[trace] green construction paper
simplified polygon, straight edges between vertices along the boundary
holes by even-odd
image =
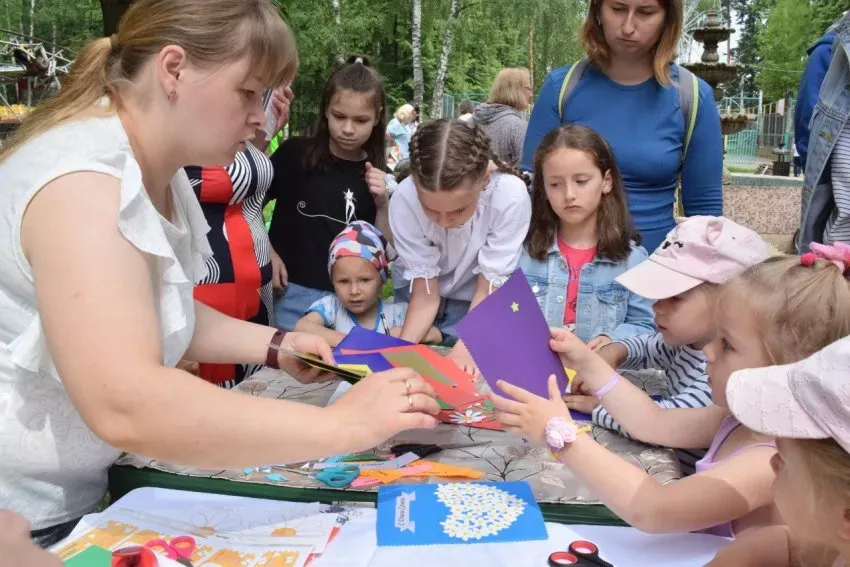
[[[109,550],[96,546],[90,546],[83,551],[75,555],[64,562],[65,567],[111,567],[112,554]]]

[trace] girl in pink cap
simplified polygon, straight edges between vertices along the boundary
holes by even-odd
[[[771,488],[775,475],[770,463],[776,453],[772,438],[746,429],[730,414],[725,387],[734,371],[796,362],[850,333],[850,288],[842,267],[822,259],[834,252],[833,248],[817,257],[773,257],[732,279],[720,292],[716,317],[716,336],[704,349],[714,405],[693,409],[662,409],[572,334],[562,329],[553,330],[551,345],[566,365],[577,370],[605,408],[635,437],[649,443],[676,448],[711,448],[697,466],[697,474],[661,486],[645,472],[596,443],[591,436],[577,432],[554,379],[550,377],[550,399],[545,399],[501,381],[499,387],[514,400],[492,395],[499,420],[510,431],[520,432],[526,437],[547,443],[558,460],[570,467],[609,508],[638,529],[656,533],[702,531],[730,537],[756,528],[783,523],[773,504]]]

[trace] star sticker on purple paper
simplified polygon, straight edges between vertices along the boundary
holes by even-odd
[[[511,305],[511,310],[515,313],[519,311],[519,305],[517,302],[513,302]]]

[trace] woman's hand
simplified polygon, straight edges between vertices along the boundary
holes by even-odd
[[[269,247],[272,267],[272,281],[274,289],[284,289],[288,284],[288,273],[285,264],[272,247]]]
[[[0,509],[0,567],[17,567],[25,565],[29,567],[62,567],[63,563],[58,557],[44,550],[33,544],[30,538],[30,526],[24,518],[9,510]]]
[[[278,115],[278,119],[275,128],[274,135],[278,133],[288,123],[290,114],[291,103],[294,98],[294,93],[289,84],[274,90],[271,102],[275,111]]]
[[[304,354],[317,357],[329,364],[334,364],[332,350],[326,340],[312,333],[290,332],[284,336],[281,347]],[[278,360],[280,368],[301,383],[325,382],[336,379],[336,375],[312,366],[292,356],[279,351]]]
[[[372,374],[359,381],[329,408],[339,423],[339,433],[350,438],[349,451],[355,451],[373,448],[398,433],[413,429],[434,429],[438,423],[434,417],[440,410],[432,387],[410,368],[396,368],[391,370]]]
[[[571,421],[570,414],[561,396],[555,375],[550,375],[548,382],[549,399],[543,398],[531,393],[524,389],[500,380],[496,386],[511,398],[502,397],[494,393],[489,396],[494,406],[496,419],[504,425],[505,430],[520,433],[525,437],[542,444],[546,442],[545,428],[550,419],[554,417],[564,417]]]
[[[387,192],[385,172],[371,165],[368,161],[365,165],[366,171],[365,176],[365,180],[376,205],[378,208],[387,207],[389,199]]]

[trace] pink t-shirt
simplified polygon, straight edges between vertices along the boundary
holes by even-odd
[[[568,265],[569,273],[569,278],[566,293],[567,298],[564,315],[564,325],[573,325],[576,321],[577,300],[579,280],[583,266],[593,261],[596,255],[596,247],[585,249],[580,249],[569,247],[559,236],[558,241],[559,250],[562,256]]]

